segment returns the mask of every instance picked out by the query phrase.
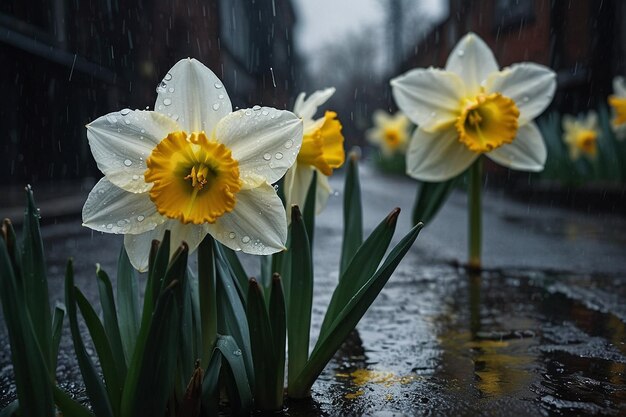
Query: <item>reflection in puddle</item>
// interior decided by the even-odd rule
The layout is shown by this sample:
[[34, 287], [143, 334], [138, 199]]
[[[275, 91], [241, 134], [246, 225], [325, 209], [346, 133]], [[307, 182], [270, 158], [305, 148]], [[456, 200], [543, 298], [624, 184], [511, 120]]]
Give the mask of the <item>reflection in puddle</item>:
[[[359, 387], [377, 385], [387, 388], [389, 388], [397, 384], [404, 385], [412, 382], [416, 379], [414, 375], [400, 376], [396, 375], [392, 372], [387, 372], [364, 369], [358, 369], [350, 373], [337, 373], [335, 377], [342, 379], [350, 380], [354, 386]], [[359, 388], [357, 391], [347, 393], [344, 397], [347, 399], [353, 399], [363, 395], [365, 390]], [[385, 399], [389, 401], [393, 399], [393, 395], [390, 393], [385, 393]]]

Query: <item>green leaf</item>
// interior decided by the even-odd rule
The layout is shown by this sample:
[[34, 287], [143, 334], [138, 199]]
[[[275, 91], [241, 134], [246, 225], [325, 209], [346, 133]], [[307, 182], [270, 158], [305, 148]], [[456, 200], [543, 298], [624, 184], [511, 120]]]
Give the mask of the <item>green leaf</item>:
[[[245, 358], [235, 339], [230, 336], [225, 335], [219, 337], [216, 343], [216, 347], [220, 352], [228, 365], [226, 369], [229, 375], [230, 383], [233, 389], [229, 389], [229, 396], [234, 410], [233, 414], [240, 415], [248, 415], [252, 407], [253, 399], [245, 363]], [[236, 394], [236, 398], [233, 398], [233, 394]]]
[[6, 248], [14, 273], [19, 290], [22, 288], [21, 281], [21, 255], [17, 240], [16, 234], [10, 220], [8, 219], [4, 219], [1, 228], [2, 236], [5, 240]]
[[145, 289], [141, 328], [143, 328], [146, 321], [150, 320], [153, 310], [162, 288], [162, 280], [169, 264], [170, 248], [170, 240], [171, 232], [166, 230], [161, 242], [153, 241], [150, 254], [150, 265]]
[[434, 218], [449, 196], [461, 175], [446, 181], [437, 183], [429, 182], [422, 182], [417, 193], [412, 215], [412, 219], [414, 226], [420, 222], [427, 224]]
[[113, 359], [118, 371], [120, 372], [118, 376], [120, 381], [124, 380], [126, 372], [126, 358], [124, 353], [116, 311], [115, 301], [113, 297], [113, 292], [112, 285], [108, 276], [105, 271], [101, 269], [99, 263], [96, 266], [96, 274], [98, 286], [100, 302], [103, 312], [104, 330], [113, 355]]
[[307, 362], [308, 355], [313, 293], [313, 275], [311, 253], [307, 233], [302, 216], [297, 206], [293, 206], [291, 220], [292, 233], [291, 238], [291, 278], [287, 320], [288, 336], [288, 350], [289, 354], [288, 367], [288, 384], [290, 387]]
[[76, 302], [81, 312], [92, 339], [94, 346], [96, 350], [103, 374], [106, 386], [109, 402], [113, 411], [113, 415], [119, 415], [119, 410], [123, 385], [123, 368], [124, 364], [117, 361], [106, 332], [95, 311], [89, 302], [78, 288], [74, 288]]
[[347, 268], [340, 278], [337, 286], [334, 291], [321, 327], [320, 334], [321, 338], [325, 336], [328, 329], [334, 321], [339, 313], [377, 269], [387, 250], [394, 234], [400, 209], [396, 208], [379, 224], [357, 251]]
[[116, 290], [117, 292], [117, 317], [119, 325], [119, 332], [123, 349], [126, 364], [130, 362], [139, 330], [140, 325], [139, 306], [139, 300], [137, 284], [137, 280], [134, 269], [131, 264], [124, 246], [122, 245], [118, 259], [117, 280]]
[[408, 233], [392, 250], [376, 273], [366, 282], [338, 315], [330, 327], [325, 337], [318, 340], [309, 360], [304, 368], [294, 383], [289, 385], [289, 395], [294, 398], [302, 398], [308, 396], [310, 388], [324, 368], [348, 335], [356, 326], [359, 321], [376, 298], [402, 259], [406, 254], [417, 237], [424, 224], [419, 223], [411, 229]]
[[309, 241], [309, 247], [312, 251], [313, 246], [315, 222], [316, 206], [317, 182], [317, 177], [318, 173], [317, 170], [314, 170], [311, 182], [308, 189], [302, 214], [303, 219]]
[[53, 360], [50, 346], [51, 340], [51, 329], [52, 325], [50, 309], [43, 244], [39, 226], [39, 214], [34, 202], [32, 189], [26, 186], [27, 206], [24, 217], [22, 251], [21, 255], [22, 265], [22, 282], [26, 304], [29, 312], [32, 324], [38, 343], [43, 353], [46, 364], [49, 370]]
[[216, 288], [216, 278], [214, 252], [215, 241], [208, 233], [199, 246], [197, 254], [198, 260], [198, 280], [200, 311], [200, 318], [202, 338], [201, 363], [203, 367], [206, 367], [210, 359], [217, 335], [217, 311]]
[[279, 409], [283, 403], [276, 404], [275, 401], [276, 396], [274, 392], [276, 376], [276, 359], [275, 354], [276, 350], [273, 343], [273, 339], [272, 330], [262, 291], [258, 283], [255, 279], [250, 279], [249, 283], [246, 312], [249, 328], [250, 341], [251, 345], [255, 380], [254, 387], [254, 402], [256, 410], [267, 411], [271, 411]]
[[56, 370], [60, 342], [62, 334], [63, 322], [66, 311], [65, 304], [57, 302], [53, 313], [52, 322], [52, 340], [51, 347], [53, 354], [54, 361], [53, 364], [52, 369]]
[[18, 400], [15, 400], [8, 405], [0, 411], [0, 417], [11, 417], [19, 415], [17, 414], [19, 410], [19, 404]]
[[344, 188], [343, 221], [344, 226], [340, 266], [340, 278], [348, 266], [352, 258], [363, 242], [363, 226], [362, 215], [361, 192], [358, 170], [358, 153], [352, 151], [349, 155]]
[[260, 261], [260, 282], [262, 290], [268, 294], [271, 287], [272, 277], [273, 272], [275, 272], [274, 267], [274, 255], [259, 255]]
[[274, 366], [276, 370], [274, 385], [275, 403], [282, 405], [283, 401], [285, 362], [286, 336], [286, 316], [284, 296], [280, 276], [279, 274], [274, 274], [272, 278], [272, 286], [269, 304], [269, 319], [272, 331], [273, 344], [275, 353], [275, 358]]
[[66, 393], [56, 386], [53, 386], [54, 399], [58, 408], [64, 416], [73, 417], [93, 417], [93, 414], [84, 406], [80, 404], [67, 395]]
[[219, 377], [221, 372], [223, 356], [218, 349], [213, 349], [208, 365], [205, 372], [202, 388], [202, 411], [201, 415], [206, 416], [216, 416], [219, 412]]
[[221, 256], [216, 256], [216, 269], [217, 275], [216, 279], [218, 314], [218, 332], [222, 334], [232, 336], [240, 347], [243, 354], [243, 360], [246, 367], [248, 380], [254, 381], [254, 372], [249, 335], [249, 330], [246, 315], [244, 302], [237, 288], [237, 282]]
[[236, 278], [238, 291], [239, 291], [240, 295], [245, 296], [244, 289], [247, 288], [248, 282], [248, 276], [239, 259], [235, 251], [223, 245], [219, 244], [218, 243], [217, 248], [219, 252], [221, 257], [226, 260], [226, 262], [234, 278]]
[[11, 348], [11, 358], [14, 370], [17, 395], [20, 405], [21, 416], [25, 417], [54, 416], [54, 406], [50, 381], [50, 374], [47, 369], [42, 351], [37, 341], [26, 305], [23, 300], [23, 295], [18, 286], [4, 239], [0, 238], [0, 297]]
[[85, 384], [86, 391], [96, 416], [113, 417], [113, 411], [105, 388], [91, 359], [86, 350], [78, 324], [77, 315], [75, 291], [72, 261], [68, 260], [65, 279], [65, 302], [67, 310], [74, 347], [82, 377]]
[[132, 417], [141, 415], [160, 416], [164, 414], [167, 402], [174, 388], [176, 373], [177, 360], [179, 356], [181, 318], [184, 293], [183, 287], [187, 262], [188, 248], [184, 242], [175, 253], [162, 279], [155, 274], [155, 278], [166, 285], [161, 291], [152, 316], [148, 322], [144, 337], [141, 330], [128, 371], [123, 393], [121, 413], [122, 417]]

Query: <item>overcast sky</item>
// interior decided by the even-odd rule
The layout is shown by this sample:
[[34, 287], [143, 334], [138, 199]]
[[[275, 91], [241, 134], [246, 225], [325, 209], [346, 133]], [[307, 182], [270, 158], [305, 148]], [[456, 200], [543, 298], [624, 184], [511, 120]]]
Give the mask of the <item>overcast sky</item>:
[[[389, 0], [293, 0], [297, 15], [296, 42], [303, 53], [307, 55], [311, 54], [326, 44], [341, 41], [342, 37], [347, 33], [373, 27], [384, 24], [384, 6]], [[425, 11], [435, 19], [445, 11], [445, 0], [415, 0], [416, 7], [423, 7]]]

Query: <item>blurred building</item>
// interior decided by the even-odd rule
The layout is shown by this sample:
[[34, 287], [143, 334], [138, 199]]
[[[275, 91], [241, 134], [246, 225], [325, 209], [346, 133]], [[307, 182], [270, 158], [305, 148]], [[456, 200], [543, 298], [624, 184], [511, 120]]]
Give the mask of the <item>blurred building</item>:
[[163, 0], [146, 1], [142, 0], [3, 0], [0, 4], [0, 54], [3, 104], [0, 108], [0, 152], [4, 160], [0, 165], [0, 183], [21, 183], [99, 175], [89, 151], [84, 125], [99, 116], [123, 108], [152, 108], [156, 98], [155, 87], [171, 66], [181, 58], [195, 57], [214, 71], [224, 82], [234, 107], [263, 104], [286, 109], [295, 81], [299, 62], [293, 47], [294, 11], [290, 0], [181, 0], [174, 2]]
[[430, 31], [420, 36], [410, 47], [397, 73], [401, 73], [411, 68], [432, 66], [443, 67], [450, 51], [462, 36], [471, 31], [481, 36], [492, 49], [500, 65], [506, 66], [516, 62], [531, 61], [551, 67], [558, 74], [558, 91], [552, 106], [563, 112], [575, 113], [606, 102], [606, 97], [612, 92], [611, 79], [618, 74], [626, 75], [626, 2], [618, 0], [570, 0], [566, 1], [536, 0], [450, 0], [447, 17]]

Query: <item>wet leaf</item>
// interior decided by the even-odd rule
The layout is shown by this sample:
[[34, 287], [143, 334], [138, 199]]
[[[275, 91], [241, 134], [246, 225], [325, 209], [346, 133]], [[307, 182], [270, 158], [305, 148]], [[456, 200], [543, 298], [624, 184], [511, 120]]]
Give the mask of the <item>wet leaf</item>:
[[137, 285], [137, 280], [134, 269], [131, 264], [125, 249], [122, 245], [118, 259], [117, 280], [117, 317], [119, 325], [119, 332], [123, 349], [126, 364], [130, 361], [134, 348], [134, 344], [138, 334], [140, 325], [139, 306], [139, 299]]
[[363, 242], [363, 226], [362, 215], [361, 192], [358, 168], [358, 154], [353, 151], [349, 153], [344, 189], [343, 216], [343, 222], [344, 226], [340, 267], [340, 280], [348, 266], [352, 258]]
[[415, 202], [413, 208], [412, 219], [414, 226], [420, 222], [427, 224], [434, 218], [447, 199], [462, 175], [446, 181], [438, 183], [426, 182], [422, 182], [417, 193]]

